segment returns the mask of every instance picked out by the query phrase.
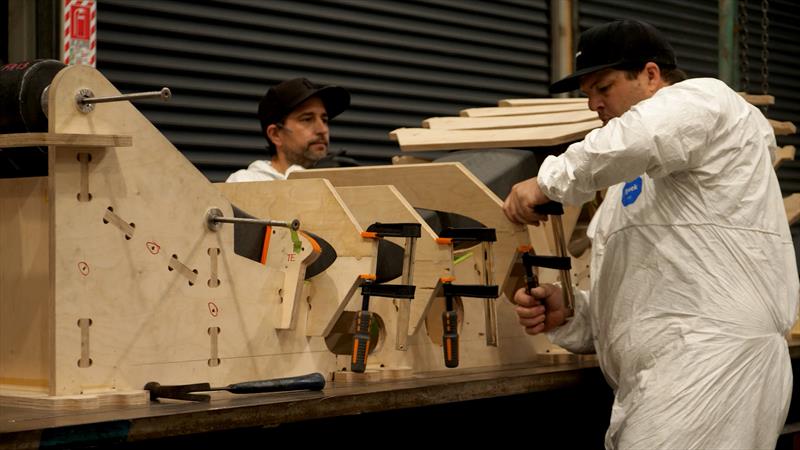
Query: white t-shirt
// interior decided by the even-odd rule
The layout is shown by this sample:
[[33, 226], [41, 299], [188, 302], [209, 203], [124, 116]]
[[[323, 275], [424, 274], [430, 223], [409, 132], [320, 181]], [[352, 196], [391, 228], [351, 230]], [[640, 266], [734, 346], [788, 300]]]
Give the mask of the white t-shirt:
[[302, 166], [294, 164], [288, 167], [285, 173], [278, 172], [272, 165], [271, 161], [267, 160], [256, 160], [246, 169], [241, 169], [233, 173], [227, 178], [226, 182], [239, 182], [262, 181], [285, 180], [290, 173], [296, 171], [305, 170]]

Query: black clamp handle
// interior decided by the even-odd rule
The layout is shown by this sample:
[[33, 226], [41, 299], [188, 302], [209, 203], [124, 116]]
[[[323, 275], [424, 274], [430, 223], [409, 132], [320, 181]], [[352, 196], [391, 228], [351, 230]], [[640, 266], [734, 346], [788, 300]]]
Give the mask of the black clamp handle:
[[368, 226], [366, 232], [375, 233], [376, 237], [382, 238], [385, 237], [404, 237], [417, 238], [421, 237], [421, 224], [417, 223], [383, 223], [377, 222]]
[[494, 228], [476, 227], [458, 228], [446, 227], [439, 234], [439, 238], [448, 238], [455, 242], [496, 242], [496, 231]]
[[544, 204], [534, 206], [533, 208], [534, 212], [544, 215], [563, 215], [564, 213], [563, 204], [555, 201], [551, 201]]

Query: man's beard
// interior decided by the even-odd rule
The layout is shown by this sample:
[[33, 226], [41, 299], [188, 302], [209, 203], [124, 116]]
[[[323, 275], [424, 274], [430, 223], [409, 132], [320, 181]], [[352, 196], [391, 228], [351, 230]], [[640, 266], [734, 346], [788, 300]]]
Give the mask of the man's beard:
[[[327, 155], [328, 143], [324, 141], [316, 140], [309, 143], [303, 148], [302, 152], [287, 152], [287, 160], [290, 165], [293, 164], [299, 165], [305, 168], [310, 168], [317, 164], [316, 163]], [[325, 144], [326, 147], [324, 152], [318, 152], [311, 149], [311, 145], [317, 145], [319, 144]]]

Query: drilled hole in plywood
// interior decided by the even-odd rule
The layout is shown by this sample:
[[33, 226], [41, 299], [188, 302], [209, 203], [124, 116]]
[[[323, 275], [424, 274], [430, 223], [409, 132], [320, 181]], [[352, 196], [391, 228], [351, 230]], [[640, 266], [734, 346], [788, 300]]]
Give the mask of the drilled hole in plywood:
[[[188, 283], [189, 286], [193, 286], [194, 285], [193, 281], [189, 280]], [[198, 274], [198, 270], [197, 269], [193, 269], [192, 272], [196, 275]]]
[[77, 366], [80, 368], [85, 368], [90, 367], [93, 363], [93, 362], [92, 358], [89, 358], [88, 361], [85, 362], [81, 359], [80, 358], [77, 362]]
[[[112, 206], [108, 206], [110, 207], [107, 207], [107, 211], [112, 212], [112, 214], [114, 210]], [[102, 220], [104, 224], [108, 224], [110, 222], [104, 217]]]
[[[127, 240], [129, 240], [133, 237], [125, 233], [125, 239]], [[128, 224], [132, 227], [131, 228], [135, 229], [135, 223], [130, 223]]]
[[[91, 193], [87, 193], [87, 199], [89, 199], [85, 201], [90, 201], [94, 198], [93, 197]], [[76, 195], [78, 201], [83, 201], [83, 199], [81, 193], [78, 193], [77, 196]], [[104, 219], [104, 223], [108, 223], [105, 221]]]

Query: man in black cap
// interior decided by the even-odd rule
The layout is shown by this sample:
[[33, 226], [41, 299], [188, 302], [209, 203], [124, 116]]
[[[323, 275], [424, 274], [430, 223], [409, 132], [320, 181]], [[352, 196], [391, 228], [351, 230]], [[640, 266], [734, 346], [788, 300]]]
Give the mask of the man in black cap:
[[545, 218], [532, 209], [551, 200], [577, 205], [593, 199], [597, 191], [608, 189], [586, 233], [592, 239], [591, 290], [576, 292], [574, 311], [566, 311], [560, 290], [548, 283], [533, 290], [530, 296], [520, 289], [514, 297], [520, 322], [529, 334], [547, 333], [553, 342], [577, 353], [596, 351], [603, 373], [616, 394], [605, 442], [606, 448], [773, 448], [786, 419], [792, 391], [792, 371], [785, 336], [797, 318], [799, 284], [793, 245], [771, 156], [776, 144], [773, 130], [760, 111], [716, 78], [681, 79], [673, 49], [657, 29], [641, 21], [621, 20], [591, 28], [580, 36], [575, 73], [551, 85], [552, 93], [580, 88], [605, 124], [558, 156], [547, 156], [536, 177], [514, 185], [503, 207], [512, 222], [536, 224]]
[[258, 117], [261, 123], [262, 132], [268, 143], [269, 160], [260, 160], [253, 162], [248, 168], [237, 171], [228, 177], [227, 182], [280, 180], [286, 178], [290, 172], [312, 167], [328, 154], [329, 134], [328, 121], [343, 112], [350, 105], [350, 95], [345, 89], [337, 86], [317, 86], [305, 78], [296, 78], [277, 84], [269, 89], [259, 104]]

